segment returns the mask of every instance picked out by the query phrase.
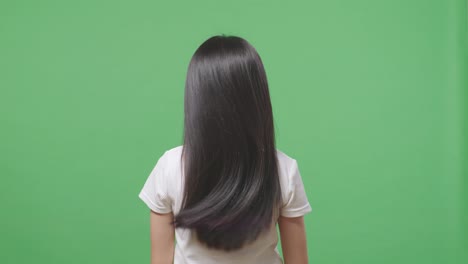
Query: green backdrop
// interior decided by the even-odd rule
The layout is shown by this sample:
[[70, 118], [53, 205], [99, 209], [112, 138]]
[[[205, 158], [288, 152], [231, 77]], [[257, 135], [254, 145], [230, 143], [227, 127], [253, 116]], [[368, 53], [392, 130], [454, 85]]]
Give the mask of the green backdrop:
[[0, 6], [0, 94], [1, 147], [0, 263], [149, 263], [149, 211], [137, 196], [156, 161], [165, 150], [181, 144], [183, 124], [183, 94], [186, 70], [193, 52], [207, 38], [216, 34], [230, 34], [244, 37], [256, 47], [264, 62], [269, 81], [274, 110], [278, 149], [297, 159], [313, 212], [305, 216], [310, 263], [466, 263], [468, 213], [467, 142], [467, 9], [466, 1], [454, 0], [260, 1], [103, 1], [43, 1], [1, 1]]

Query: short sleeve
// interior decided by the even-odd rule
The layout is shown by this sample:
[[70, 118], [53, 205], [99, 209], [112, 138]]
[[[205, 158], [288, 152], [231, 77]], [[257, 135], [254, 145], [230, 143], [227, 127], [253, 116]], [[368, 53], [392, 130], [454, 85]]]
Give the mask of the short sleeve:
[[172, 211], [172, 203], [167, 191], [168, 190], [167, 181], [165, 170], [167, 156], [165, 152], [158, 160], [156, 164], [147, 178], [139, 194], [139, 198], [153, 211], [159, 213], [168, 213]]
[[302, 216], [312, 211], [312, 209], [309, 203], [302, 180], [298, 166], [297, 162], [295, 159], [292, 163], [288, 173], [288, 182], [287, 199], [284, 205], [281, 210], [281, 216], [288, 217], [297, 217]]

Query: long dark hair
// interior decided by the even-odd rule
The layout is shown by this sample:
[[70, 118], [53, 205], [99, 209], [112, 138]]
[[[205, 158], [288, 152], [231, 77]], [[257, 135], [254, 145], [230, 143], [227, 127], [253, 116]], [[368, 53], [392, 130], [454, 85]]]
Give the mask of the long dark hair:
[[245, 39], [235, 36], [217, 35], [208, 39], [198, 47], [189, 64], [185, 86], [184, 109], [184, 144], [181, 158], [185, 175], [183, 198], [181, 210], [174, 218], [173, 224], [177, 227], [195, 229], [198, 240], [209, 247], [229, 251], [237, 249], [254, 240], [274, 222], [282, 201], [278, 172], [278, 163], [275, 142], [273, 116], [266, 74], [262, 61], [254, 47]]

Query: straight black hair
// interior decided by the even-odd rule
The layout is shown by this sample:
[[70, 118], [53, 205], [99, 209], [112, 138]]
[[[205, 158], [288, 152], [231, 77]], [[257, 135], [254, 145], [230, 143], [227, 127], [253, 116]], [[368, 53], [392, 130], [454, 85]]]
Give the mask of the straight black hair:
[[180, 158], [185, 179], [181, 210], [174, 218], [173, 224], [177, 227], [194, 229], [198, 240], [208, 247], [228, 251], [238, 249], [248, 243], [253, 241], [276, 221], [282, 200], [279, 178], [272, 108], [265, 70], [260, 57], [254, 47], [245, 39], [235, 36], [227, 36], [223, 34], [211, 37], [201, 44], [195, 52], [189, 64], [185, 83], [183, 152]]

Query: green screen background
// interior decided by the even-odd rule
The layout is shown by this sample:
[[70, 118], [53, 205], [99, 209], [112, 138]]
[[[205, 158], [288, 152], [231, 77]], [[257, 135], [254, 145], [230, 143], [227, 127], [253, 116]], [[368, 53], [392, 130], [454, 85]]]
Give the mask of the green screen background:
[[164, 151], [182, 143], [184, 82], [188, 63], [195, 49], [207, 38], [216, 34], [230, 34], [244, 37], [256, 47], [265, 64], [273, 102], [278, 148], [297, 160], [313, 211], [305, 217], [310, 263], [466, 263], [468, 213], [467, 146], [467, 4], [462, 0], [324, 1], [103, 1], [1, 1], [0, 6], [0, 119], [1, 123], [0, 190], [0, 263], [149, 263], [149, 210], [137, 196], [151, 170]]

